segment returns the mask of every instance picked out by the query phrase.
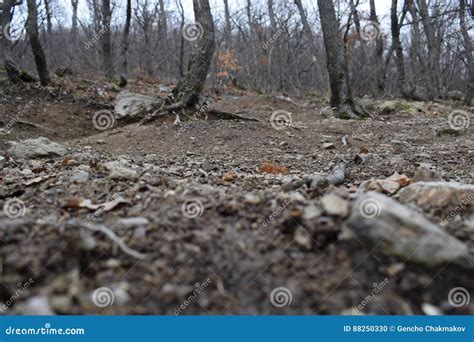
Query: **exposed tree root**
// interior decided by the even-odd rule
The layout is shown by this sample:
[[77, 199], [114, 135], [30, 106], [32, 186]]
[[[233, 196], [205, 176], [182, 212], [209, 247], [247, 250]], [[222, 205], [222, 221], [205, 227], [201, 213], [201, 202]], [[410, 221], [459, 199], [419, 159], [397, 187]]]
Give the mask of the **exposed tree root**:
[[169, 101], [169, 97], [163, 103], [160, 108], [159, 108], [150, 114], [144, 117], [139, 123], [139, 125], [144, 125], [150, 122], [159, 117], [170, 115], [191, 114], [196, 116], [196, 113], [199, 113], [199, 116], [208, 116], [208, 114], [215, 115], [218, 119], [223, 120], [231, 120], [250, 121], [259, 122], [259, 119], [245, 117], [237, 114], [224, 111], [213, 108], [208, 108], [207, 105], [203, 105], [199, 108], [196, 109], [186, 105], [185, 101], [182, 100], [177, 102], [166, 105]]

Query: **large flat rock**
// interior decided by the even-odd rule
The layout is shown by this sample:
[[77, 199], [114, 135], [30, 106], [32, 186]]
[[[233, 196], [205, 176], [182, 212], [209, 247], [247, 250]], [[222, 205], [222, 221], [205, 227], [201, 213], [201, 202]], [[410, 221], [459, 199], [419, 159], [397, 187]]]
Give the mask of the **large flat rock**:
[[453, 263], [469, 269], [474, 269], [474, 256], [469, 252], [466, 244], [452, 236], [433, 223], [426, 219], [423, 215], [384, 195], [374, 192], [368, 192], [358, 198], [346, 223], [353, 234], [370, 248], [374, 248], [378, 252], [386, 255], [399, 257], [404, 261], [409, 261], [431, 267], [449, 263]]

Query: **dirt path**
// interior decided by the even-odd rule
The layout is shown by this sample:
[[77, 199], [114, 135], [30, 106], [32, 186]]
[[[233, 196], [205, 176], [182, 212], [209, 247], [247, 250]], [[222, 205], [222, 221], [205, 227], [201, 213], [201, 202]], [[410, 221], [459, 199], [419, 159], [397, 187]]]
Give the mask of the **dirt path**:
[[[461, 135], [437, 134], [435, 128], [446, 123], [446, 117], [453, 108], [443, 104], [418, 104], [386, 114], [364, 121], [343, 121], [323, 117], [323, 106], [309, 98], [290, 101], [268, 96], [227, 97], [218, 101], [221, 109], [243, 112], [261, 122], [194, 121], [175, 126], [171, 118], [147, 126], [127, 125], [100, 132], [94, 129], [91, 118], [96, 109], [79, 101], [56, 101], [33, 94], [3, 105], [3, 109], [11, 111], [34, 98], [35, 104], [22, 119], [43, 125], [47, 130], [18, 126], [7, 136], [0, 137], [0, 147], [5, 148], [7, 140], [20, 140], [28, 137], [45, 136], [65, 144], [71, 151], [66, 159], [29, 161], [0, 171], [0, 204], [11, 196], [21, 199], [27, 208], [24, 216], [14, 219], [0, 215], [0, 253], [3, 258], [3, 286], [0, 301], [7, 302], [14, 294], [19, 284], [33, 278], [33, 284], [9, 309], [8, 313], [25, 313], [35, 308], [35, 300], [46, 300], [51, 311], [63, 314], [333, 314], [349, 313], [366, 299], [363, 312], [379, 314], [423, 314], [422, 305], [428, 303], [448, 314], [474, 314], [473, 306], [454, 308], [446, 304], [448, 293], [453, 286], [464, 286], [474, 293], [472, 276], [451, 266], [431, 270], [376, 254], [359, 241], [343, 238], [343, 219], [321, 213], [320, 196], [303, 187], [295, 192], [282, 190], [282, 184], [317, 173], [326, 174], [341, 157], [349, 162], [349, 172], [344, 185], [332, 190], [349, 197], [363, 181], [372, 178], [385, 178], [396, 172], [412, 177], [420, 163], [432, 164], [444, 179], [473, 184], [474, 145], [472, 125]], [[85, 235], [80, 227], [86, 221], [92, 226], [105, 225], [125, 242], [126, 246], [147, 256], [144, 261], [129, 255], [103, 233], [90, 231]], [[109, 202], [118, 193], [125, 202], [94, 216], [97, 211], [78, 207], [85, 198], [97, 203]], [[90, 302], [94, 290], [103, 287], [114, 290], [114, 304], [102, 308]], [[280, 308], [269, 300], [272, 291], [281, 286], [291, 292], [291, 304]], [[291, 114], [292, 128], [275, 129], [269, 117], [278, 110]], [[286, 175], [261, 174], [257, 169], [266, 160], [289, 168]], [[120, 161], [133, 173], [112, 179], [104, 164]], [[85, 182], [73, 181], [83, 171], [89, 175]], [[367, 301], [374, 288], [381, 288], [377, 295]], [[221, 177], [228, 172], [227, 182]], [[302, 234], [310, 239], [297, 239]]]

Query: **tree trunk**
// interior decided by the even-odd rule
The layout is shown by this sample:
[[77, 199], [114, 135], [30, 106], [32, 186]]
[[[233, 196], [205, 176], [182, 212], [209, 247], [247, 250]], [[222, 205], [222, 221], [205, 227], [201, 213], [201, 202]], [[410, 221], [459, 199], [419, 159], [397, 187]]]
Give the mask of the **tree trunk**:
[[439, 94], [440, 86], [439, 77], [440, 79], [439, 53], [436, 46], [436, 38], [434, 28], [430, 17], [428, 8], [426, 0], [417, 0], [419, 7], [421, 19], [425, 33], [427, 46], [428, 46], [428, 54], [427, 58], [428, 72], [427, 87], [429, 99], [434, 100]]
[[339, 25], [336, 16], [333, 2], [326, 0], [318, 0], [318, 5], [327, 58], [327, 65], [330, 81], [331, 96], [330, 103], [332, 107], [336, 108], [336, 116], [340, 118], [351, 118], [363, 116], [364, 112], [356, 105], [353, 99], [349, 81], [348, 66], [346, 61], [342, 39], [339, 34]]
[[71, 0], [72, 11], [71, 34], [72, 38], [70, 56], [69, 61], [70, 59], [70, 67], [75, 73], [76, 65], [76, 52], [78, 36], [78, 0]]
[[129, 34], [131, 22], [131, 15], [132, 11], [131, 0], [127, 0], [126, 11], [126, 18], [123, 33], [121, 44], [121, 57], [122, 61], [121, 66], [121, 77], [126, 80], [128, 77], [128, 69], [127, 54], [129, 46]]
[[112, 59], [112, 49], [110, 29], [111, 17], [110, 0], [102, 0], [102, 44], [103, 66], [103, 72], [106, 77], [112, 77], [114, 73]]
[[52, 14], [49, 0], [44, 0], [45, 10], [46, 19], [47, 25], [47, 33], [50, 38], [48, 39], [51, 39], [52, 31]]
[[213, 19], [210, 8], [209, 0], [193, 0], [194, 12], [196, 22], [202, 24], [203, 33], [196, 46], [191, 56], [186, 76], [179, 82], [173, 93], [176, 101], [183, 106], [194, 106], [199, 103], [201, 93], [202, 93], [215, 49], [215, 33]]
[[395, 53], [397, 72], [397, 87], [401, 94], [405, 97], [409, 97], [406, 88], [406, 74], [404, 61], [403, 50], [400, 38], [400, 26], [398, 18], [397, 10], [398, 4], [398, 0], [392, 0], [391, 7], [391, 27], [392, 43]]
[[226, 41], [225, 43], [228, 48], [232, 48], [233, 44], [232, 35], [232, 30], [229, 7], [228, 0], [224, 0], [225, 20], [225, 37]]
[[[179, 76], [181, 80], [184, 76], [184, 53], [185, 43], [184, 34], [180, 34], [180, 40], [179, 61], [179, 66], [178, 64], [179, 70]], [[183, 5], [181, 0], [179, 0], [177, 4], [179, 8], [180, 18], [180, 31], [178, 32], [183, 32], [183, 30], [185, 26], [185, 17]]]
[[467, 90], [466, 89], [465, 104], [468, 106], [470, 106], [474, 96], [474, 59], [473, 52], [474, 54], [473, 46], [468, 30], [465, 15], [466, 17], [466, 9], [465, 0], [460, 0], [459, 16], [460, 18], [461, 31], [464, 41], [464, 45], [467, 64], [468, 71]]
[[37, 18], [38, 14], [37, 11], [36, 0], [27, 0], [27, 7], [28, 11], [27, 26], [26, 26], [29, 39], [36, 67], [40, 81], [42, 85], [46, 85], [50, 83], [50, 78], [48, 70], [46, 58], [39, 38]]
[[[3, 36], [1, 40], [2, 53], [2, 57], [3, 65], [9, 79], [13, 83], [17, 83], [21, 82], [20, 77], [20, 72], [17, 67], [13, 61], [11, 54], [11, 44], [10, 40], [5, 37], [3, 31], [2, 34]], [[11, 21], [11, 15], [14, 4], [14, 0], [4, 0], [2, 5], [2, 14], [1, 19], [2, 29], [8, 27]]]
[[[377, 87], [377, 92], [379, 95], [384, 93], [384, 84], [385, 76], [383, 75], [384, 71], [383, 53], [384, 49], [384, 45], [383, 36], [379, 33], [376, 39], [376, 46], [374, 54], [374, 57], [377, 71], [376, 75]], [[377, 16], [375, 4], [375, 0], [370, 0], [370, 20], [380, 26], [380, 23]]]

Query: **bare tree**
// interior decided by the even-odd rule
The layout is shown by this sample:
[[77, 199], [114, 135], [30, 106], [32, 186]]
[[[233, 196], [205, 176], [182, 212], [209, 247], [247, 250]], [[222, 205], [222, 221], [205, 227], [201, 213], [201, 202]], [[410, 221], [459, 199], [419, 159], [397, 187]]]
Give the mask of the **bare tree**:
[[72, 13], [71, 32], [72, 39], [70, 55], [69, 62], [71, 68], [75, 73], [76, 63], [76, 51], [78, 36], [78, 1], [80, 0], [71, 0]]
[[427, 62], [428, 68], [428, 78], [426, 86], [428, 91], [428, 95], [430, 99], [434, 99], [439, 95], [440, 89], [439, 79], [440, 75], [439, 60], [439, 53], [437, 47], [436, 40], [435, 29], [432, 18], [430, 16], [426, 0], [417, 0], [420, 14], [426, 38], [426, 42], [428, 50]]
[[[376, 38], [376, 45], [374, 53], [374, 58], [376, 66], [377, 94], [383, 94], [385, 85], [384, 82], [385, 78], [383, 74], [384, 72], [383, 60], [384, 44], [383, 36], [379, 33]], [[380, 25], [376, 11], [375, 0], [370, 0], [370, 20], [374, 23], [379, 27]]]
[[344, 48], [342, 40], [339, 34], [339, 26], [335, 11], [333, 2], [325, 0], [318, 0], [318, 4], [324, 41], [326, 49], [327, 61], [327, 66], [330, 79], [331, 98], [330, 103], [332, 107], [336, 108], [336, 116], [340, 118], [351, 118], [365, 116], [364, 112], [355, 102], [352, 95], [349, 79], [347, 62], [345, 58]]
[[408, 92], [406, 86], [406, 74], [403, 50], [400, 38], [400, 29], [401, 23], [399, 23], [398, 12], [397, 10], [398, 6], [398, 0], [392, 0], [391, 7], [391, 29], [392, 43], [395, 54], [397, 73], [397, 87], [401, 94], [405, 97], [409, 97]]
[[111, 20], [111, 14], [110, 0], [102, 0], [102, 38], [101, 36], [102, 43], [103, 71], [105, 76], [110, 77], [114, 74], [112, 58], [112, 48], [110, 28]]
[[231, 47], [233, 46], [232, 37], [232, 27], [231, 23], [229, 5], [228, 0], [224, 0], [225, 23], [225, 28], [224, 33], [226, 41], [226, 43], [225, 41], [227, 47]]
[[30, 43], [31, 48], [39, 78], [42, 85], [46, 85], [50, 83], [50, 77], [47, 64], [46, 57], [39, 38], [37, 18], [38, 16], [38, 12], [36, 2], [35, 0], [27, 0], [27, 4], [28, 14], [27, 23], [26, 27]]
[[184, 78], [180, 80], [173, 92], [174, 97], [177, 102], [177, 106], [191, 107], [199, 103], [200, 98], [209, 70], [215, 49], [215, 32], [212, 14], [210, 9], [209, 0], [193, 0], [195, 20], [202, 25], [203, 32], [191, 56], [187, 73]]
[[[474, 59], [473, 52], [474, 54], [473, 46], [468, 30], [465, 15], [466, 17], [466, 7], [465, 0], [460, 0], [459, 13], [460, 23], [461, 27], [461, 31], [464, 41], [464, 45], [466, 60], [468, 71], [468, 75], [467, 88], [466, 92], [465, 101], [466, 105], [470, 106], [474, 96]], [[473, 7], [474, 10], [474, 4]]]
[[17, 83], [21, 81], [20, 76], [20, 72], [13, 60], [11, 52], [11, 45], [10, 41], [4, 34], [8, 34], [7, 27], [9, 31], [12, 16], [12, 12], [14, 7], [15, 0], [4, 0], [2, 6], [2, 15], [1, 19], [2, 29], [2, 37], [1, 41], [2, 49], [1, 54], [2, 52], [3, 65], [9, 79], [12, 83]]
[[131, 15], [132, 9], [131, 0], [127, 0], [126, 9], [126, 16], [124, 28], [122, 37], [121, 46], [121, 58], [122, 62], [121, 67], [121, 76], [122, 82], [126, 82], [128, 75], [128, 69], [127, 54], [129, 46], [129, 36], [131, 21]]

